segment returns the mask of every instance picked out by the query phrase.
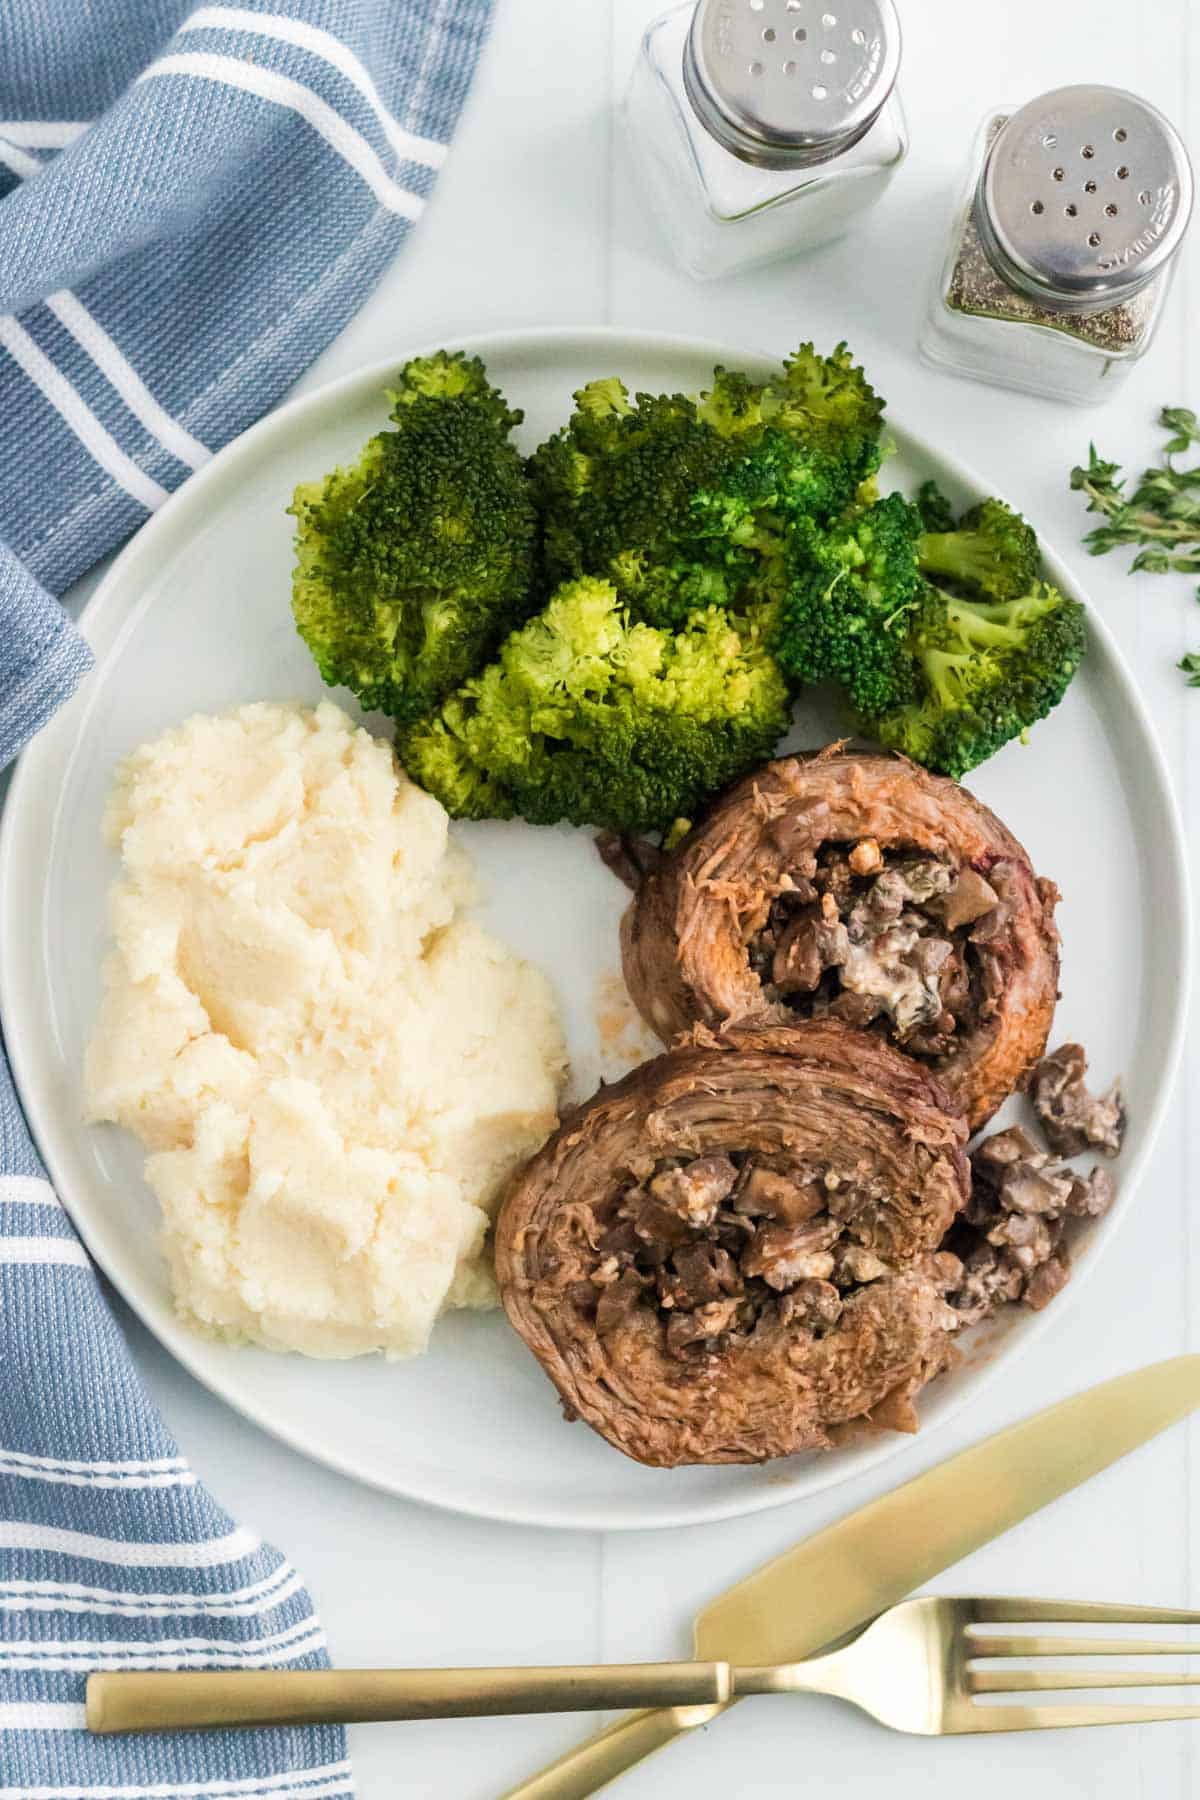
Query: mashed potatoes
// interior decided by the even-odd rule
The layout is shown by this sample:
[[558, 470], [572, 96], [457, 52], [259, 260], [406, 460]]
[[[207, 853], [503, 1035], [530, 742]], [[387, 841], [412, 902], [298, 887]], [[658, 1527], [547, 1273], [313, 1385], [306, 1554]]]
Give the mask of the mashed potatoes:
[[85, 1068], [88, 1117], [125, 1126], [147, 1146], [146, 1174], [163, 1207], [163, 1243], [179, 1312], [206, 1332], [331, 1358], [380, 1349], [396, 1357], [420, 1352], [443, 1309], [493, 1303], [493, 1281], [483, 1248], [491, 1209], [508, 1172], [537, 1148], [554, 1125], [565, 1051], [547, 981], [459, 911], [474, 896], [470, 863], [448, 839], [447, 813], [399, 772], [389, 746], [358, 730], [337, 707], [259, 704], [219, 717], [196, 717], [134, 753], [118, 772], [105, 827], [124, 864], [110, 901], [116, 947], [106, 967], [106, 993]]

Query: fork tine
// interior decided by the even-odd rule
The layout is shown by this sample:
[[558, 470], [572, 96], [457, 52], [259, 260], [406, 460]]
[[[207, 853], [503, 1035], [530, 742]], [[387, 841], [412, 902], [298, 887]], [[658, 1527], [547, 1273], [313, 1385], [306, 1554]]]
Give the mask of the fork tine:
[[968, 1627], [964, 1634], [970, 1659], [1090, 1656], [1156, 1656], [1160, 1655], [1185, 1656], [1200, 1653], [1200, 1640], [1190, 1643], [1095, 1638], [1091, 1639], [1050, 1636], [985, 1636], [977, 1634]]
[[1103, 1689], [1200, 1685], [1200, 1675], [1169, 1671], [1039, 1670], [1011, 1670], [967, 1670], [964, 1683], [969, 1691], [976, 1693]]
[[1165, 1707], [1114, 1703], [1071, 1706], [964, 1706], [942, 1728], [949, 1733], [981, 1733], [1159, 1722], [1200, 1718], [1200, 1706]]
[[972, 1601], [975, 1620], [982, 1623], [1033, 1623], [1038, 1622], [1131, 1624], [1152, 1623], [1177, 1625], [1200, 1624], [1200, 1612], [1131, 1605], [1032, 1599], [1016, 1597], [990, 1597]]

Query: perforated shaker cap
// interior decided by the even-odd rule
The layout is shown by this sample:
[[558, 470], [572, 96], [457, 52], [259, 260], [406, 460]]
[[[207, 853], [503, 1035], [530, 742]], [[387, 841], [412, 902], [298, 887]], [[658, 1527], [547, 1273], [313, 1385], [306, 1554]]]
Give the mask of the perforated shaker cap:
[[802, 167], [827, 161], [859, 140], [871, 128], [894, 86], [900, 59], [900, 27], [893, 0], [698, 0], [684, 51], [684, 85], [694, 111], [709, 133], [741, 160], [772, 168]]
[[1105, 310], [1130, 297], [1167, 266], [1186, 232], [1193, 204], [1193, 176], [1186, 149], [1172, 125], [1152, 105], [1120, 89], [1082, 84], [1051, 91], [1013, 114], [995, 137], [985, 162], [975, 200], [975, 222], [988, 256], [1011, 285], [1061, 310], [1081, 313]]

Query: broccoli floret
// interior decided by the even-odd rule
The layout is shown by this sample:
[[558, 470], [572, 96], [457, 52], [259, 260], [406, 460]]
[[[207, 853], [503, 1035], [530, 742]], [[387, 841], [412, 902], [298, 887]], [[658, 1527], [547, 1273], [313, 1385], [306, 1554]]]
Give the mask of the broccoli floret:
[[480, 360], [444, 352], [408, 363], [391, 395], [393, 428], [371, 438], [356, 463], [296, 489], [291, 510], [298, 522], [292, 599], [296, 622], [327, 683], [349, 687], [365, 706], [407, 721], [424, 715], [474, 671], [538, 603], [532, 594], [538, 527], [528, 476], [509, 434], [521, 417], [489, 383]]
[[1024, 519], [999, 499], [988, 499], [965, 514], [956, 529], [925, 530], [917, 550], [922, 570], [927, 575], [959, 583], [993, 601], [1013, 600], [1027, 593], [1042, 571], [1037, 536]]
[[843, 348], [824, 360], [805, 345], [774, 380], [757, 384], [743, 373], [717, 368], [710, 391], [697, 397], [639, 394], [632, 403], [621, 382], [608, 378], [579, 391], [573, 417], [533, 457], [531, 467], [545, 528], [544, 587], [591, 573], [611, 580], [635, 618], [664, 627], [680, 625], [695, 608], [716, 604], [735, 611], [781, 599], [788, 583], [788, 543], [793, 532], [811, 521], [826, 522], [843, 509], [878, 464], [881, 405]]
[[934, 479], [930, 478], [920, 485], [914, 500], [920, 514], [924, 531], [930, 533], [938, 533], [954, 531], [956, 523], [954, 512], [950, 502]]
[[934, 770], [960, 778], [1014, 738], [1021, 737], [1061, 700], [1087, 648], [1083, 607], [1039, 581], [1023, 596], [1003, 602], [969, 601], [930, 587], [908, 633], [919, 688], [914, 701], [862, 720], [863, 728], [885, 745]]
[[880, 438], [884, 406], [843, 341], [828, 358], [819, 356], [810, 342], [799, 347], [795, 355], [785, 360], [783, 377], [766, 385], [762, 402], [763, 419], [836, 457], [856, 486], [877, 470], [881, 459]]
[[505, 435], [523, 419], [523, 413], [510, 408], [503, 395], [489, 382], [485, 366], [479, 357], [468, 358], [464, 353], [441, 350], [427, 357], [413, 359], [400, 370], [395, 388], [386, 390], [388, 399], [397, 407], [411, 404], [419, 399], [444, 399], [466, 398], [477, 402], [486, 412], [499, 431]]
[[765, 758], [788, 725], [787, 688], [754, 619], [734, 617], [714, 607], [696, 614], [676, 633], [631, 621], [610, 583], [586, 576], [559, 589], [543, 611], [507, 639], [494, 662], [449, 698], [435, 716], [401, 733], [397, 745], [408, 772], [459, 818], [522, 816], [534, 823], [569, 822], [636, 831], [664, 829], [681, 816], [692, 816], [700, 800]]
[[860, 513], [852, 514], [827, 532], [813, 531], [782, 609], [775, 650], [783, 667], [801, 682], [837, 681], [858, 713], [880, 713], [914, 698], [913, 655], [908, 643], [910, 616], [919, 603], [924, 586], [915, 560], [920, 514], [898, 494], [890, 494]]
[[694, 498], [710, 491], [738, 459], [722, 438], [698, 418], [695, 403], [686, 397], [641, 395], [631, 405], [620, 381], [604, 380], [579, 391], [571, 422], [537, 451], [530, 465], [544, 523], [545, 581], [549, 589], [585, 574], [605, 575], [639, 618], [662, 624], [682, 619], [700, 603], [726, 604], [731, 598], [729, 574], [720, 555], [711, 555], [698, 544], [703, 527], [692, 511]]
[[746, 373], [717, 365], [714, 370], [712, 388], [698, 397], [697, 410], [700, 417], [723, 437], [734, 438], [758, 428], [763, 424], [763, 386], [753, 381]]

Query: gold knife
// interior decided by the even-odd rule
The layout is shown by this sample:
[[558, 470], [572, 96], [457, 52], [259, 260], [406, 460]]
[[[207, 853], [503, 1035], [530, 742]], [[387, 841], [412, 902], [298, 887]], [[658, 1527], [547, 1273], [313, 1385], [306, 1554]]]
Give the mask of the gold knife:
[[[1060, 1403], [955, 1456], [770, 1562], [705, 1607], [695, 1620], [695, 1655], [702, 1660], [754, 1665], [799, 1660], [837, 1639], [1190, 1413], [1200, 1402], [1200, 1355], [1188, 1355], [1117, 1378]], [[717, 1718], [732, 1702], [629, 1713], [505, 1795], [501, 1800], [584, 1800], [686, 1731]]]

